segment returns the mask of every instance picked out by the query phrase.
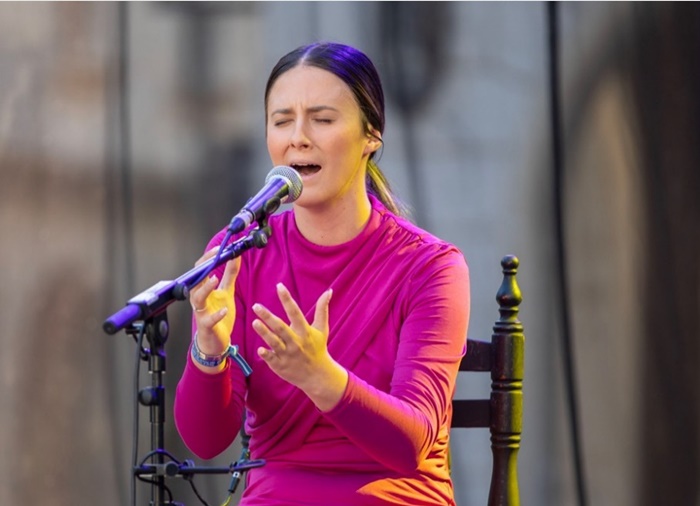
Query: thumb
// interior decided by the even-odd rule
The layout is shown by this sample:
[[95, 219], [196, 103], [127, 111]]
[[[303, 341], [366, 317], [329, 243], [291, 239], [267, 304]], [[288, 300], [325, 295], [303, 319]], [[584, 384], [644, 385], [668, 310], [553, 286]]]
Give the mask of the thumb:
[[319, 298], [316, 305], [314, 320], [312, 327], [326, 334], [328, 333], [329, 325], [329, 305], [333, 292], [332, 288], [328, 288]]
[[219, 288], [226, 291], [230, 291], [235, 285], [235, 281], [239, 272], [241, 263], [241, 258], [240, 256], [227, 262], [222, 280], [219, 286]]

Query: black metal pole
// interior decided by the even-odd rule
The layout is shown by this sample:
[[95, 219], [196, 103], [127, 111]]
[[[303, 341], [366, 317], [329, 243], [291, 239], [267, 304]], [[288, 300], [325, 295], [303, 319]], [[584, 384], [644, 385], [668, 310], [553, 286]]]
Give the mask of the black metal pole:
[[554, 215], [556, 231], [556, 260], [558, 288], [558, 297], [560, 301], [561, 335], [562, 339], [565, 381], [566, 385], [570, 428], [575, 470], [578, 504], [582, 506], [587, 506], [583, 464], [583, 458], [578, 425], [578, 405], [574, 366], [574, 356], [569, 310], [566, 253], [564, 230], [564, 207], [563, 203], [564, 185], [564, 166], [561, 111], [561, 105], [559, 93], [559, 62], [557, 1], [548, 1], [547, 6], [547, 13], [549, 44], [549, 60], [550, 100], [554, 185]]
[[[149, 365], [149, 372], [151, 376], [151, 390], [152, 398], [150, 404], [150, 418], [152, 447], [154, 451], [164, 449], [165, 395], [165, 390], [163, 384], [163, 377], [166, 367], [166, 359], [164, 345], [168, 338], [169, 328], [166, 310], [147, 323], [146, 332], [150, 344]], [[152, 485], [152, 506], [165, 506], [164, 497], [165, 477], [159, 474]], [[155, 455], [156, 464], [164, 464], [164, 455], [158, 451]]]

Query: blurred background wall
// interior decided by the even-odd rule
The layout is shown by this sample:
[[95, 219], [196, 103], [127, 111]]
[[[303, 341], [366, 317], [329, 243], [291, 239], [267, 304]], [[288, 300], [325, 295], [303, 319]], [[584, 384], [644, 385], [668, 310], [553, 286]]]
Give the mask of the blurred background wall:
[[[388, 121], [380, 164], [400, 195], [414, 207], [416, 222], [462, 249], [473, 277], [471, 338], [488, 338], [498, 310], [494, 298], [501, 277], [499, 259], [509, 252], [519, 256], [526, 344], [525, 421], [519, 471], [523, 505], [700, 505], [699, 384], [695, 368], [700, 356], [697, 319], [700, 308], [700, 204], [700, 6], [696, 3], [386, 2], [102, 2], [0, 3], [0, 406], [0, 504], [129, 505], [133, 435], [140, 435], [139, 458], [150, 449], [148, 410], [140, 408], [139, 430], [133, 430], [135, 343], [127, 334], [105, 335], [101, 323], [131, 297], [159, 281], [176, 277], [190, 268], [208, 241], [260, 186], [271, 166], [265, 148], [262, 94], [268, 72], [281, 55], [299, 45], [324, 38], [356, 45], [374, 60], [385, 82]], [[491, 463], [488, 435], [479, 431], [463, 431], [453, 436], [454, 479], [459, 506], [486, 504]], [[166, 348], [166, 448], [179, 459], [194, 458], [181, 443], [172, 422], [172, 402], [189, 337], [189, 306], [177, 303], [167, 309], [172, 329]], [[199, 476], [194, 482], [209, 504], [221, 504], [230, 480], [225, 476]], [[176, 502], [200, 504], [186, 482], [168, 480]], [[460, 379], [457, 396], [466, 397], [489, 385]], [[224, 466], [238, 458], [238, 442], [223, 456], [203, 464]], [[150, 486], [137, 485], [138, 504], [149, 504]], [[145, 364], [141, 366], [140, 387], [150, 382]]]

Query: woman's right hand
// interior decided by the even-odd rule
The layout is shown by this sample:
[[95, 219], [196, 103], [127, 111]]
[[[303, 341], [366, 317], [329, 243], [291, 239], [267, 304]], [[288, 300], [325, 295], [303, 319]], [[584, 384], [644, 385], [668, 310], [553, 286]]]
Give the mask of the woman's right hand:
[[[216, 276], [212, 275], [190, 290], [189, 300], [193, 310], [197, 328], [197, 345], [201, 352], [207, 355], [220, 355], [226, 351], [230, 344], [230, 334], [232, 323], [228, 325], [223, 324], [224, 319], [231, 322], [235, 321], [235, 310], [234, 295], [235, 283], [240, 267], [241, 258], [239, 257], [227, 262], [223, 277], [220, 283]], [[210, 367], [194, 362], [197, 367], [208, 373], [216, 373], [224, 369], [226, 361], [218, 366]], [[212, 304], [212, 298], [207, 300], [216, 289], [219, 296], [226, 297], [228, 303], [221, 309], [221, 304]], [[208, 251], [196, 261], [195, 266], [202, 264], [216, 255], [218, 247]]]

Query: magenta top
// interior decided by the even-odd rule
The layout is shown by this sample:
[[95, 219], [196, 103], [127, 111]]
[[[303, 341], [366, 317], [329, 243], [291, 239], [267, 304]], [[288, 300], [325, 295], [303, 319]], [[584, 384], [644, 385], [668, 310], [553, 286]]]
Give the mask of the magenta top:
[[[367, 226], [357, 237], [342, 245], [320, 246], [307, 241], [298, 230], [291, 210], [270, 217], [271, 237], [267, 247], [245, 252], [236, 285], [237, 316], [231, 339], [254, 370], [247, 380], [231, 359], [222, 374], [208, 375], [196, 368], [190, 356], [178, 386], [175, 401], [175, 422], [184, 442], [193, 453], [204, 459], [213, 458], [228, 448], [239, 432], [244, 408], [252, 458], [266, 458], [266, 466], [251, 471], [240, 506], [267, 505], [454, 505], [453, 489], [446, 461], [452, 400], [459, 362], [465, 351], [470, 302], [468, 269], [460, 250], [387, 211], [377, 199], [370, 195], [373, 210]], [[304, 393], [274, 374], [255, 352], [259, 346], [267, 346], [250, 325], [256, 317], [251, 306], [258, 301], [283, 319], [287, 319], [274, 287], [282, 281], [311, 322], [316, 299], [331, 286], [334, 292], [329, 309], [329, 352], [349, 373], [349, 383], [339, 403], [329, 413], [319, 411]], [[208, 249], [223, 241], [224, 230], [211, 239]], [[223, 276], [223, 265], [216, 274]]]

